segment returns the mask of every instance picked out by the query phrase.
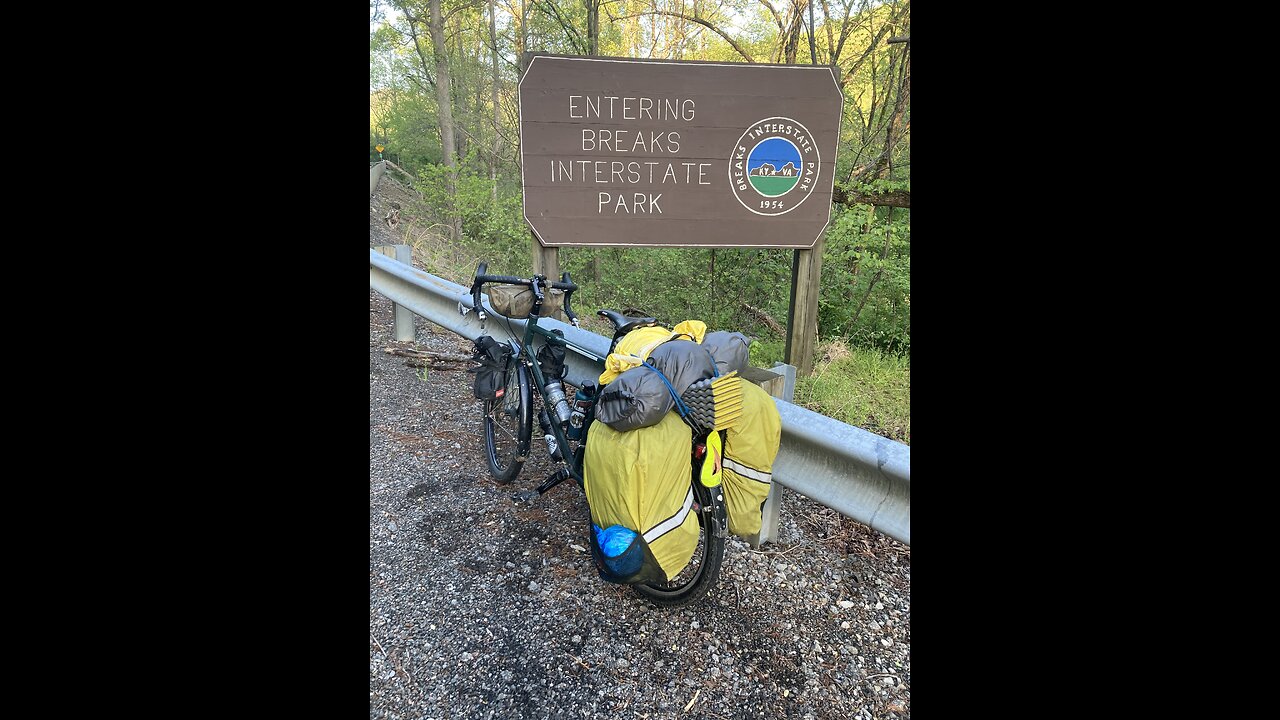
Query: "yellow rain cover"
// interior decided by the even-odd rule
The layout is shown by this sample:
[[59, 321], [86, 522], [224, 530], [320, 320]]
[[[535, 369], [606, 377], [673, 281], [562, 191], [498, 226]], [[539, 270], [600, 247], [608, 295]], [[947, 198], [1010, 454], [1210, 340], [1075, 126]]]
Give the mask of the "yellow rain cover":
[[726, 431], [724, 450], [722, 482], [724, 488], [730, 532], [735, 535], [748, 536], [759, 532], [761, 525], [761, 505], [767, 497], [772, 479], [772, 466], [780, 447], [781, 420], [773, 399], [757, 385], [742, 381], [742, 414]]
[[667, 577], [673, 577], [687, 565], [697, 544], [699, 531], [698, 517], [691, 509], [693, 499], [690, 482], [691, 429], [671, 411], [656, 425], [619, 432], [602, 422], [595, 422], [590, 427], [584, 462], [585, 490], [593, 523], [603, 528], [619, 524], [641, 534]]
[[685, 320], [669, 330], [659, 326], [644, 327], [631, 331], [620, 340], [614, 351], [605, 359], [605, 369], [598, 379], [600, 386], [606, 385], [623, 372], [642, 363], [654, 349], [666, 341], [683, 336], [697, 343], [701, 343], [706, 333], [706, 325], [703, 321], [693, 320]]

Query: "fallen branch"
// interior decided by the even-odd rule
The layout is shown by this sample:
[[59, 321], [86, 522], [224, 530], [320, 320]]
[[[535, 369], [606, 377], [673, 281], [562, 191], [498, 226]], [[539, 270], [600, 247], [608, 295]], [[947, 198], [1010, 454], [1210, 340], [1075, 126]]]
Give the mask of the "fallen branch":
[[787, 334], [784, 328], [766, 312], [749, 304], [744, 302], [742, 306], [748, 313], [767, 326], [774, 332], [783, 335]]
[[389, 160], [385, 160], [387, 166], [399, 172], [407, 177], [412, 181], [418, 180], [414, 176], [404, 169]]
[[408, 178], [411, 182], [405, 187], [416, 195], [421, 200], [425, 200], [425, 197], [422, 192], [418, 190], [414, 183], [417, 179], [410, 173], [389, 160], [385, 160], [387, 166], [399, 172]]
[[768, 555], [786, 555], [797, 548], [802, 546], [805, 542], [801, 541], [784, 551], [762, 551], [749, 548], [747, 550], [755, 554]]
[[911, 190], [898, 190], [868, 193], [857, 191], [850, 191], [837, 185], [833, 190], [832, 201], [839, 204], [850, 206], [861, 204], [907, 208], [911, 208]]
[[466, 366], [459, 364], [438, 364], [428, 360], [415, 359], [411, 358], [405, 361], [406, 366], [417, 368], [428, 368], [436, 370], [449, 371], [464, 369]]
[[446, 362], [470, 362], [472, 358], [468, 355], [438, 352], [411, 348], [404, 348], [393, 346], [389, 346], [384, 349], [387, 354], [417, 359], [433, 359]]

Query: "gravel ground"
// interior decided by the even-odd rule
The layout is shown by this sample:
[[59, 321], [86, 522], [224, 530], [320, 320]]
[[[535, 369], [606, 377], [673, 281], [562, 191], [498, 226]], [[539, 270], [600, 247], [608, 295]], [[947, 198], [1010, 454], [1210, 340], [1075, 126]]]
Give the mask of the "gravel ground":
[[[910, 548], [788, 490], [784, 492], [780, 540], [756, 551], [737, 538], [729, 539], [720, 583], [702, 601], [678, 610], [655, 609], [627, 588], [601, 582], [586, 551], [589, 517], [584, 496], [572, 482], [563, 483], [525, 509], [509, 499], [514, 491], [536, 487], [553, 469], [539, 446], [512, 485], [497, 486], [484, 467], [479, 402], [471, 398], [470, 375], [460, 370], [416, 369], [384, 351], [393, 341], [391, 302], [370, 290], [370, 718], [606, 718], [863, 719], [910, 718]], [[416, 344], [420, 349], [469, 354], [471, 342], [418, 318]], [[371, 246], [387, 240], [374, 237], [375, 215], [371, 208]]]

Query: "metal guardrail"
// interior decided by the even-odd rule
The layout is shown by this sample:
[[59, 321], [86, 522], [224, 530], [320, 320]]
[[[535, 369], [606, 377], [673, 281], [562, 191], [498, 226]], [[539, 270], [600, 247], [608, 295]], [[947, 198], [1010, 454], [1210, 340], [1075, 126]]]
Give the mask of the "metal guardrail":
[[385, 172], [386, 168], [386, 160], [373, 164], [370, 168], [370, 195], [373, 194], [379, 181]]
[[[780, 484], [909, 545], [910, 541], [910, 447], [775, 398], [782, 422], [781, 448], [773, 466], [773, 478]], [[507, 330], [521, 336], [526, 321], [504, 318], [491, 311], [486, 295], [481, 297], [489, 314], [483, 331], [472, 306], [469, 289], [389, 258], [370, 249], [370, 288], [417, 314], [468, 339]], [[540, 319], [539, 326], [562, 330], [569, 341], [590, 351], [594, 358], [575, 352], [566, 353], [569, 382], [577, 386], [597, 379], [609, 346], [609, 339], [552, 319]], [[469, 309], [464, 316], [459, 308]]]

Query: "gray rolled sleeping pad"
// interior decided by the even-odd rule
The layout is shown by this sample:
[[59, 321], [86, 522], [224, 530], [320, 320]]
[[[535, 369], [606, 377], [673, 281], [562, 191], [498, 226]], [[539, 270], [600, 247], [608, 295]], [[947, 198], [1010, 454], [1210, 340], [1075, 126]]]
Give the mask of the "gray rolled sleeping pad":
[[[748, 363], [749, 340], [742, 333], [718, 331], [705, 335], [702, 345], [686, 340], [670, 340], [652, 351], [648, 359], [671, 384], [677, 394], [682, 394], [693, 382], [744, 369]], [[596, 406], [596, 417], [617, 431], [623, 431], [655, 425], [674, 407], [674, 400], [662, 378], [649, 367], [633, 367], [619, 375], [602, 390]]]

